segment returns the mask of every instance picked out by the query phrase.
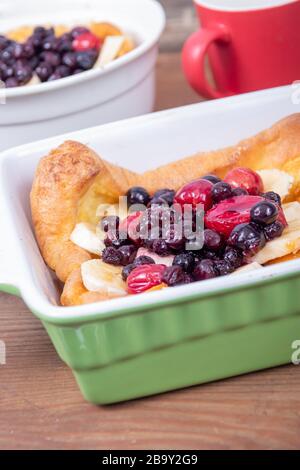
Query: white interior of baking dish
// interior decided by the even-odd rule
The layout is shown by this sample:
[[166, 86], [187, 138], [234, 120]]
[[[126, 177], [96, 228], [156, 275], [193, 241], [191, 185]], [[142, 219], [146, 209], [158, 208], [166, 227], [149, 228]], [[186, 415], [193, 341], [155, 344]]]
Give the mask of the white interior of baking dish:
[[30, 144], [4, 152], [0, 158], [1, 245], [3, 250], [0, 256], [0, 283], [9, 283], [18, 287], [22, 296], [29, 307], [43, 318], [72, 321], [83, 314], [87, 317], [96, 314], [105, 314], [115, 311], [137, 309], [144, 305], [177, 300], [184, 297], [190, 297], [259, 282], [263, 279], [299, 271], [300, 261], [291, 261], [239, 276], [225, 277], [161, 291], [77, 307], [58, 307], [58, 295], [57, 282], [45, 265], [41, 256], [32, 231], [29, 203], [29, 194], [35, 168], [40, 158], [52, 148], [71, 138], [90, 146], [106, 159], [133, 170], [141, 172], [192, 154], [198, 151], [217, 149], [235, 143], [241, 139], [250, 136], [271, 125], [281, 118], [298, 111], [300, 106], [295, 99], [297, 89], [291, 86], [238, 96], [158, 113], [69, 134]]

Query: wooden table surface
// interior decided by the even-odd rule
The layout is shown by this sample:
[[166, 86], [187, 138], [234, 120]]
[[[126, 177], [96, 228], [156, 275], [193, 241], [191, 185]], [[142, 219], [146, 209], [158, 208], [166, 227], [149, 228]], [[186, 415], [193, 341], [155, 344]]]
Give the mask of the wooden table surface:
[[[0, 449], [259, 449], [300, 449], [300, 367], [288, 366], [201, 386], [110, 407], [97, 407], [85, 402], [79, 392], [71, 372], [60, 360], [39, 321], [30, 313], [21, 300], [5, 294], [0, 294], [0, 340], [5, 341], [7, 350], [7, 364], [0, 366]], [[185, 84], [180, 68], [180, 58], [178, 53], [161, 53], [158, 66], [158, 94], [157, 109], [197, 102], [199, 98]]]

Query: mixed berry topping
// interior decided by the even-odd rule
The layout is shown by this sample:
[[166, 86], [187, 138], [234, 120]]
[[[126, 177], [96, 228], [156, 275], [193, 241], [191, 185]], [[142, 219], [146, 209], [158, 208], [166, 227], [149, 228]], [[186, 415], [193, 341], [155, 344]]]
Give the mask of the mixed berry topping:
[[79, 26], [72, 29], [71, 31], [60, 36], [56, 36], [53, 28], [46, 28], [38, 26], [34, 29], [33, 33], [25, 42], [21, 43], [12, 40], [0, 34], [0, 78], [5, 84], [7, 88], [25, 85], [36, 75], [42, 83], [55, 80], [77, 74], [92, 68], [97, 60], [102, 43], [100, 39], [84, 27]]
[[228, 275], [249, 262], [269, 241], [281, 236], [287, 224], [281, 205], [280, 196], [273, 192], [264, 193], [263, 182], [258, 174], [248, 168], [236, 168], [228, 173], [223, 181], [215, 175], [208, 175], [186, 184], [177, 191], [167, 188], [157, 191], [152, 195], [143, 187], [133, 187], [127, 192], [127, 199], [129, 208], [138, 204], [140, 209], [131, 213], [121, 222], [117, 216], [104, 217], [100, 226], [106, 234], [103, 261], [110, 264], [122, 266], [122, 277], [127, 283], [129, 293], [135, 294], [167, 286], [177, 286]]

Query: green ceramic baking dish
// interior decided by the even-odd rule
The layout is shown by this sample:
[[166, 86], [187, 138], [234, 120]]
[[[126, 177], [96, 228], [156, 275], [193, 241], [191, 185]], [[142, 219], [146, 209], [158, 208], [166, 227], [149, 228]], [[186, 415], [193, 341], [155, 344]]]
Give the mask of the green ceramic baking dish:
[[108, 404], [185, 387], [291, 362], [293, 342], [300, 338], [300, 260], [283, 263], [261, 270], [156, 292], [77, 307], [60, 307], [59, 302], [59, 289], [56, 281], [45, 265], [32, 232], [28, 197], [36, 165], [40, 157], [69, 137], [89, 145], [107, 159], [137, 171], [141, 171], [195, 152], [225, 146], [266, 128], [282, 117], [297, 111], [297, 105], [291, 104], [292, 87], [275, 89], [164, 112], [74, 133], [27, 145], [4, 152], [0, 157], [0, 215], [1, 219], [0, 250], [0, 289], [21, 296], [32, 311], [42, 322], [62, 360], [71, 368], [85, 398], [93, 403]]

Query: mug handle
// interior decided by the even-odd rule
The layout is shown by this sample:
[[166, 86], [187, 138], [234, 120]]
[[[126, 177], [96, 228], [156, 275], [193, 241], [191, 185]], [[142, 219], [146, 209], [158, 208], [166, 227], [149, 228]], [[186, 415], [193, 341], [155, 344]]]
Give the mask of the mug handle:
[[214, 26], [216, 27], [205, 28], [201, 28], [190, 36], [186, 41], [183, 48], [182, 59], [183, 69], [189, 83], [195, 91], [209, 98], [220, 98], [231, 95], [232, 93], [227, 92], [222, 92], [216, 89], [209, 84], [205, 75], [205, 57], [209, 47], [215, 41], [230, 42], [230, 35], [223, 26]]

